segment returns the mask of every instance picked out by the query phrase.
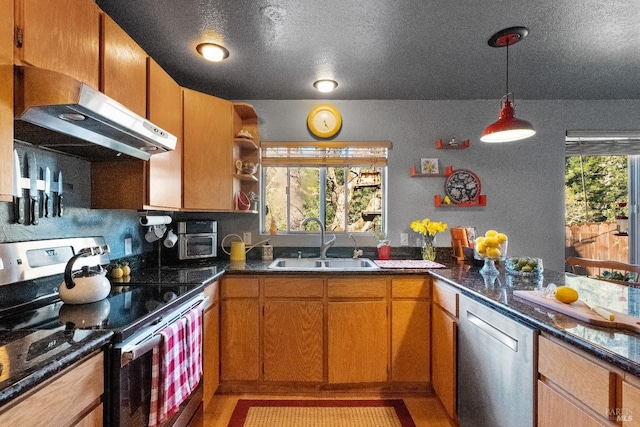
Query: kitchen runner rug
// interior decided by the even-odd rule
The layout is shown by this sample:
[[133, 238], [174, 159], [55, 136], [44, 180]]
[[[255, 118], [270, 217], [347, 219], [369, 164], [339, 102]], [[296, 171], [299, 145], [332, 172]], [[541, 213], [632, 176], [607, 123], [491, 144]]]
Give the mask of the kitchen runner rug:
[[402, 399], [362, 400], [251, 400], [239, 399], [227, 427], [396, 427], [416, 427], [414, 422]]

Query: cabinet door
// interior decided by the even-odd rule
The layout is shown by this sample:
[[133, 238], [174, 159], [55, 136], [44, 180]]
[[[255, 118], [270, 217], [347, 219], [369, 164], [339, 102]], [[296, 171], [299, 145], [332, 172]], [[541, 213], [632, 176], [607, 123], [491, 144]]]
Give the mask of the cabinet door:
[[149, 83], [148, 98], [148, 119], [170, 133], [177, 137], [177, 141], [175, 149], [169, 152], [153, 155], [148, 162], [148, 205], [155, 207], [162, 207], [174, 209], [179, 209], [182, 205], [182, 170], [183, 142], [182, 89], [169, 74], [164, 71], [156, 62], [149, 58], [148, 63], [148, 79]]
[[265, 301], [264, 307], [263, 345], [264, 381], [286, 381], [319, 382], [323, 380], [323, 301]]
[[235, 165], [233, 164], [232, 129], [232, 102], [184, 88], [184, 150], [183, 205], [184, 209], [203, 210], [217, 210], [230, 211], [234, 210], [234, 181]]
[[99, 51], [100, 29], [100, 10], [94, 1], [86, 0], [64, 0], [52, 1], [30, 0], [16, 0], [17, 24], [20, 28], [22, 43], [17, 46], [16, 56], [22, 63], [56, 71], [73, 77], [97, 89], [99, 88]]
[[430, 333], [429, 329], [430, 319], [430, 301], [422, 300], [401, 300], [392, 302], [392, 328], [391, 377], [392, 381], [409, 382], [428, 382], [430, 378]]
[[347, 383], [386, 382], [389, 353], [387, 305], [385, 301], [343, 301], [339, 302], [329, 302], [328, 307], [328, 383]]
[[260, 307], [258, 299], [231, 299], [222, 301], [221, 306], [221, 380], [226, 381], [250, 381], [259, 379], [259, 321]]
[[101, 91], [142, 117], [146, 117], [147, 93], [147, 54], [120, 26], [107, 15], [102, 13], [102, 36], [101, 40], [102, 46], [101, 52], [102, 56], [101, 67]]
[[625, 427], [635, 427], [640, 426], [640, 388], [633, 385], [623, 380], [622, 385], [622, 404], [620, 405], [618, 417]]
[[434, 304], [432, 308], [431, 328], [432, 334], [431, 340], [432, 346], [432, 376], [431, 380], [435, 392], [442, 403], [449, 416], [455, 419], [456, 415], [456, 343], [457, 321], [438, 305]]
[[13, 177], [11, 164], [13, 164], [13, 123], [14, 119], [13, 106], [13, 42], [14, 38], [13, 31], [14, 26], [13, 1], [9, 0], [0, 0], [0, 164], [5, 165], [0, 171], [0, 201], [12, 201], [12, 187]]
[[203, 380], [204, 384], [203, 397], [203, 403], [205, 407], [209, 404], [219, 385], [220, 379], [220, 332], [219, 328], [220, 320], [220, 307], [218, 295], [218, 281], [205, 287], [205, 295], [211, 299], [211, 303], [207, 309], [203, 312]]

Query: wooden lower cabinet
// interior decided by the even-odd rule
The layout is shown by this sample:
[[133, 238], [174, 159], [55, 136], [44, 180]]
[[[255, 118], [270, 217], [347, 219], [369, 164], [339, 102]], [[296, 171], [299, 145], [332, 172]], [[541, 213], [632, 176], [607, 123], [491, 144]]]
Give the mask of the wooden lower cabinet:
[[409, 277], [407, 278], [392, 278], [391, 283], [391, 381], [398, 382], [412, 382], [429, 383], [431, 374], [429, 362], [431, 358], [430, 331], [428, 326], [431, 322], [430, 308], [431, 288], [428, 277]]
[[260, 377], [260, 320], [261, 314], [259, 296], [259, 280], [255, 278], [234, 277], [232, 278], [223, 278], [221, 285], [221, 334], [220, 332], [221, 381], [257, 381]]
[[205, 287], [205, 294], [209, 299], [209, 305], [204, 309], [203, 316], [203, 406], [207, 407], [218, 388], [220, 381], [220, 329], [219, 331], [220, 319], [219, 280]]
[[263, 381], [319, 382], [323, 381], [323, 301], [265, 301], [264, 306], [263, 329]]
[[104, 356], [101, 351], [88, 358], [69, 367], [56, 377], [29, 393], [25, 393], [25, 397], [0, 408], [0, 426], [34, 426], [39, 425], [62, 426], [101, 426], [103, 422], [103, 407], [101, 401], [104, 390]]
[[632, 384], [627, 381], [622, 381], [621, 386], [622, 391], [621, 396], [621, 402], [615, 414], [617, 419], [622, 422], [622, 425], [626, 427], [636, 427], [640, 426], [640, 379], [634, 378], [636, 385]]
[[388, 341], [388, 328], [387, 305], [386, 301], [345, 301], [341, 302], [328, 302], [328, 382], [332, 384], [341, 383], [355, 383], [386, 382], [387, 378], [389, 346]]
[[430, 378], [430, 279], [423, 277], [407, 282], [403, 280], [396, 283], [397, 292], [392, 298], [393, 276], [356, 276], [340, 278], [334, 275], [310, 277], [306, 276], [278, 276], [269, 274], [261, 276], [237, 275], [223, 277], [221, 284], [221, 391], [247, 392], [287, 386], [315, 390], [326, 388], [336, 389], [342, 386], [392, 390], [428, 390]]
[[561, 425], [564, 427], [595, 427], [609, 425], [597, 420], [578, 406], [573, 401], [551, 388], [541, 381], [538, 381], [538, 426], [543, 427], [545, 426], [554, 427]]
[[433, 287], [433, 299], [431, 323], [431, 370], [432, 374], [431, 379], [433, 388], [448, 414], [453, 419], [457, 418], [456, 403], [456, 396], [457, 348], [458, 294], [453, 287], [438, 280], [434, 280]]

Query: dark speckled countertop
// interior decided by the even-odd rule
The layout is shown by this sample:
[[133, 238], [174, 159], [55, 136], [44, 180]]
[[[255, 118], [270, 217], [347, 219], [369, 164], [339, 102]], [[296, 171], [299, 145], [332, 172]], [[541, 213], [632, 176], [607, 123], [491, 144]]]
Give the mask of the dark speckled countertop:
[[[96, 331], [90, 330], [71, 332], [67, 331], [62, 327], [52, 330], [28, 330], [6, 331], [0, 332], [0, 406], [58, 373], [87, 356], [99, 350], [110, 342], [112, 333], [108, 331]], [[23, 356], [26, 352], [28, 362], [14, 360], [15, 356]], [[47, 343], [48, 349], [39, 348], [39, 343]], [[56, 343], [57, 348], [52, 348], [52, 343]]]

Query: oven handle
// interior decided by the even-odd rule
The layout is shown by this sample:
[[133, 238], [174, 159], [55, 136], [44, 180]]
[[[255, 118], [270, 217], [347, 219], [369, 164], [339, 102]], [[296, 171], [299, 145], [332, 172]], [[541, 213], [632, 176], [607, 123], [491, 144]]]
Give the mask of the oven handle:
[[196, 307], [206, 307], [210, 298], [208, 295], [203, 298], [199, 299], [198, 303], [189, 307], [187, 310], [180, 310], [179, 315], [171, 318], [169, 322], [164, 322], [158, 326], [155, 327], [155, 333], [148, 339], [136, 345], [130, 346], [123, 346], [121, 349], [121, 367], [125, 366], [131, 362], [139, 358], [157, 346], [162, 342], [162, 336], [158, 333], [165, 327], [182, 317], [190, 310]]

